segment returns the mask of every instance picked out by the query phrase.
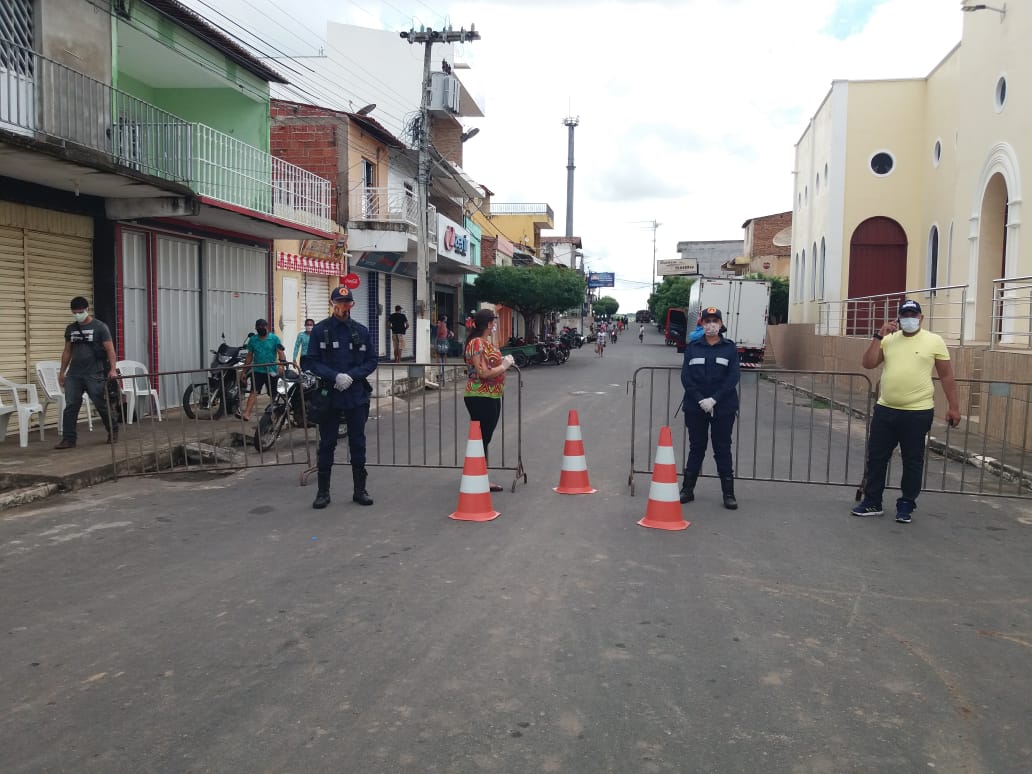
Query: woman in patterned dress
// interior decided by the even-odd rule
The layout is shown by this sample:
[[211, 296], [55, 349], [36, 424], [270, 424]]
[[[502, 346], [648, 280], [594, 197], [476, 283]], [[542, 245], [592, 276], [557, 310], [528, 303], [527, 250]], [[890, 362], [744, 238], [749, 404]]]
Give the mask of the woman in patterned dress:
[[[488, 447], [501, 414], [501, 399], [504, 391], [505, 371], [513, 365], [514, 359], [509, 355], [503, 356], [493, 341], [496, 316], [491, 309], [482, 309], [473, 314], [474, 327], [464, 349], [464, 357], [467, 368], [467, 383], [463, 399], [471, 419], [480, 422], [485, 458], [488, 458]], [[490, 484], [491, 492], [500, 492], [504, 488], [499, 485]]]

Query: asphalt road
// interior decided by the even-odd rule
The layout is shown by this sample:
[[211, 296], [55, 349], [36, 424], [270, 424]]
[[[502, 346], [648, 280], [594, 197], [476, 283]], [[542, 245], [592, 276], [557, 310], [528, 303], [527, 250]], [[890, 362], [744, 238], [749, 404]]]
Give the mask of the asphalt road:
[[[367, 509], [351, 503], [348, 469], [336, 471], [331, 507], [313, 512], [314, 487], [298, 487], [299, 466], [254, 469], [231, 475], [175, 474], [123, 480], [0, 514], [0, 772], [513, 772], [1018, 772], [1032, 770], [1032, 506], [1016, 500], [923, 494], [912, 525], [851, 517], [852, 490], [846, 487], [742, 481], [737, 512], [722, 509], [716, 480], [701, 479], [685, 532], [650, 531], [635, 524], [645, 511], [649, 478], [639, 474], [635, 498], [627, 490], [631, 436], [627, 382], [640, 364], [675, 365], [678, 357], [651, 332], [645, 345], [625, 336], [599, 360], [587, 346], [562, 365], [524, 371], [522, 459], [530, 482], [493, 497], [501, 517], [488, 523], [452, 522], [460, 474], [451, 468], [374, 467], [368, 487], [377, 504]], [[579, 410], [594, 496], [556, 495], [568, 411]], [[435, 397], [394, 409], [427, 430], [460, 424]], [[514, 432], [506, 432], [507, 464], [516, 453]]]

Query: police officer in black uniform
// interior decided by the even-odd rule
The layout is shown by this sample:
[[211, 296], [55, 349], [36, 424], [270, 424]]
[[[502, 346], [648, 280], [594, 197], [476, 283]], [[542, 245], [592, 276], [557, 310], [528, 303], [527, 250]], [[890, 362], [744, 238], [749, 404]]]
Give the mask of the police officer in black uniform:
[[377, 356], [372, 346], [368, 329], [349, 316], [355, 299], [348, 288], [339, 286], [331, 292], [332, 315], [316, 324], [311, 332], [304, 367], [319, 376], [325, 386], [331, 387], [331, 410], [326, 412], [319, 424], [318, 469], [318, 490], [312, 508], [325, 508], [330, 502], [330, 482], [340, 422], [346, 422], [354, 486], [353, 501], [366, 506], [374, 503], [366, 490], [367, 472], [365, 467], [366, 455], [365, 425], [369, 414], [371, 388], [366, 378], [377, 368]]
[[694, 501], [694, 488], [701, 469], [707, 447], [708, 436], [712, 437], [713, 453], [721, 483], [724, 508], [737, 509], [734, 488], [733, 461], [731, 451], [732, 430], [739, 407], [738, 388], [740, 372], [739, 358], [735, 342], [725, 338], [721, 311], [715, 307], [706, 307], [700, 314], [703, 336], [687, 345], [682, 366], [681, 379], [685, 392], [683, 403], [685, 422], [689, 437], [689, 451], [684, 470], [684, 479], [680, 494], [680, 503]]

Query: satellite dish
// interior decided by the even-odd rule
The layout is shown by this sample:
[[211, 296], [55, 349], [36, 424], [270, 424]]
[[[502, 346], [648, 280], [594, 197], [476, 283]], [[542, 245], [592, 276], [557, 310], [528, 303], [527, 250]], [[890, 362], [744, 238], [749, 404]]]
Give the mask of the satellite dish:
[[376, 103], [366, 105], [357, 111], [357, 115], [365, 116], [372, 112], [376, 107]]
[[772, 245], [779, 247], [787, 247], [791, 246], [792, 236], [792, 227], [789, 226], [776, 233], [772, 240]]

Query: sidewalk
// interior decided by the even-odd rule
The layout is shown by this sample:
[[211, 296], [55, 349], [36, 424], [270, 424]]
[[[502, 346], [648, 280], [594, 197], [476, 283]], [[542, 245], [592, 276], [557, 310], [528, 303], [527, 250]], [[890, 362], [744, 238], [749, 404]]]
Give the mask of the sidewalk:
[[[0, 443], [0, 511], [28, 503], [59, 492], [66, 492], [114, 479], [117, 471], [139, 470], [146, 464], [153, 468], [155, 452], [168, 446], [165, 437], [183, 420], [179, 406], [163, 407], [164, 423], [148, 415], [131, 425], [122, 424], [119, 443], [115, 448], [105, 443], [107, 434], [98, 416], [94, 416], [94, 429], [90, 432], [85, 421], [79, 423], [77, 445], [74, 449], [57, 450], [53, 448], [60, 439], [54, 421], [46, 426], [41, 441], [38, 425], [30, 430], [28, 447], [20, 448], [16, 431]], [[378, 366], [371, 379], [374, 399], [400, 397], [418, 392], [428, 386], [427, 375], [436, 386], [439, 382], [439, 366], [383, 363]], [[234, 436], [232, 445], [239, 446], [254, 433], [255, 421], [244, 423], [233, 417], [205, 425], [205, 436]], [[446, 368], [446, 383], [464, 378], [465, 368], [457, 358], [451, 358]], [[254, 418], [260, 416], [266, 401], [263, 395], [255, 409]], [[204, 442], [206, 438], [183, 437], [184, 442]]]

